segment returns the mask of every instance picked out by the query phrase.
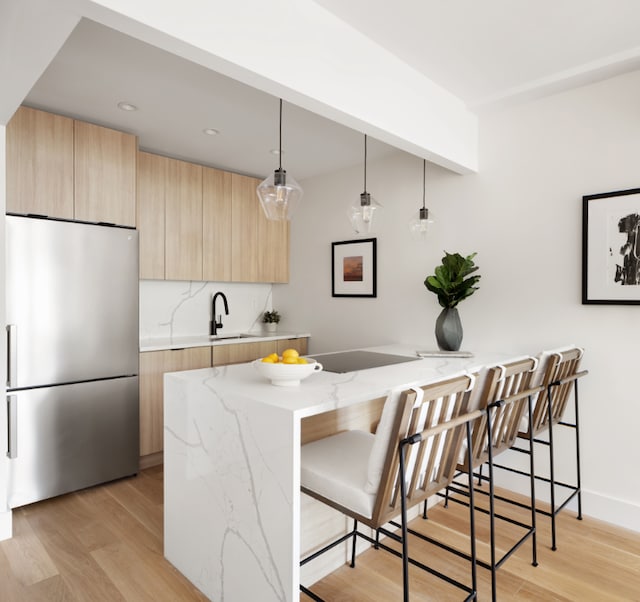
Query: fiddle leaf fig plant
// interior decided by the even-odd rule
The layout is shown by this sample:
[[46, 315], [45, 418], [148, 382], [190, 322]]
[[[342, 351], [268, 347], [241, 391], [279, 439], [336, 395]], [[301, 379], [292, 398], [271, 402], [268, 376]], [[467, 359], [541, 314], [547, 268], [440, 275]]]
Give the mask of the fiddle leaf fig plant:
[[435, 274], [427, 277], [424, 282], [427, 289], [437, 295], [440, 306], [444, 308], [454, 308], [463, 300], [472, 295], [478, 288], [477, 284], [481, 276], [477, 275], [469, 276], [479, 269], [473, 262], [476, 252], [464, 257], [458, 253], [450, 254], [445, 251], [445, 256], [441, 259], [441, 264], [435, 268]]

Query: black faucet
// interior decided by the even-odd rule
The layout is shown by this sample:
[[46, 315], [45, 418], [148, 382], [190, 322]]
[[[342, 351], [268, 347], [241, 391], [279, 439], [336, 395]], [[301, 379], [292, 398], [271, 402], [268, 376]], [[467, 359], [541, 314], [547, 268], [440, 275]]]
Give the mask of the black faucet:
[[211, 315], [210, 328], [210, 335], [217, 335], [217, 330], [223, 327], [221, 314], [216, 319], [216, 301], [219, 295], [221, 296], [224, 303], [225, 314], [229, 315], [228, 303], [225, 295], [221, 292], [216, 292], [212, 299]]

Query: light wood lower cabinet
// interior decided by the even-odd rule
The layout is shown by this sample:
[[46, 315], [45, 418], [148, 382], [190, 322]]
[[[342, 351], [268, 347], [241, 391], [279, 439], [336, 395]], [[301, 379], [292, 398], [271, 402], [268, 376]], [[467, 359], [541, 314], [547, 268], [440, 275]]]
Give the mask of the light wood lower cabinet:
[[139, 364], [140, 447], [141, 468], [145, 468], [162, 462], [163, 438], [163, 375], [168, 372], [197, 369], [251, 361], [274, 352], [281, 354], [286, 348], [294, 348], [302, 355], [307, 353], [308, 337], [251, 342], [208, 347], [198, 347], [173, 350], [153, 351], [140, 353]]
[[196, 347], [186, 349], [146, 352], [140, 353], [139, 375], [140, 397], [140, 457], [161, 452], [163, 448], [163, 374], [169, 372], [211, 367], [211, 347]]
[[308, 338], [303, 337], [301, 338], [284, 339], [269, 341], [260, 341], [249, 343], [222, 345], [212, 347], [212, 362], [213, 366], [219, 366], [237, 363], [249, 362], [275, 352], [279, 354], [286, 349], [291, 348], [295, 349], [302, 355], [307, 354], [308, 342]]

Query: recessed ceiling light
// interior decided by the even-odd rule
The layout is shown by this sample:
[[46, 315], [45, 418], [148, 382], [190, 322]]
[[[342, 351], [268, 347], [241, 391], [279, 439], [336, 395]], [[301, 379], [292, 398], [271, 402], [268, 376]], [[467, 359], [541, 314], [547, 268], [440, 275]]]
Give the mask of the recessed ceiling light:
[[284, 154], [284, 150], [280, 151], [279, 149], [272, 149], [269, 151], [271, 155], [272, 154], [278, 156], [276, 155]]
[[212, 128], [205, 128], [204, 130], [203, 128], [203, 133], [210, 136], [214, 136], [219, 134], [220, 133], [219, 130]]
[[123, 101], [118, 103], [118, 108], [124, 111], [137, 111], [138, 107], [128, 102]]

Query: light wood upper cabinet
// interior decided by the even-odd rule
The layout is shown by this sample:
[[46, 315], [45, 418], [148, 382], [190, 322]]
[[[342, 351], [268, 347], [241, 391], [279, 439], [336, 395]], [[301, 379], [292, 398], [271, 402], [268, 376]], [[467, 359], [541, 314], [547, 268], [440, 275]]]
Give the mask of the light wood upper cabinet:
[[147, 279], [185, 280], [224, 282], [287, 282], [289, 275], [289, 222], [270, 222], [263, 214], [256, 192], [259, 179], [141, 152], [138, 156], [138, 226], [140, 238], [140, 278]]
[[205, 167], [203, 171], [203, 217], [202, 221], [203, 229], [203, 281], [232, 281], [232, 173]]
[[168, 166], [165, 194], [165, 246], [165, 279], [170, 280], [195, 280], [199, 281], [203, 280], [202, 259], [202, 224], [203, 216], [202, 193], [202, 166], [170, 158]]
[[7, 173], [6, 180], [7, 188], [6, 211], [21, 214], [35, 214], [66, 219], [74, 219], [73, 143], [74, 123], [72, 119], [21, 106], [9, 122], [6, 129], [6, 161]]
[[258, 256], [261, 251], [258, 239], [258, 221], [260, 209], [256, 189], [261, 180], [233, 173], [232, 178], [232, 280], [236, 282], [259, 282], [258, 263]]
[[74, 175], [75, 197], [75, 219], [92, 222], [103, 222], [136, 227], [136, 166], [137, 138], [130, 134], [75, 120], [74, 125]]
[[161, 451], [163, 447], [163, 394], [164, 388], [163, 379], [164, 373], [169, 372], [211, 367], [211, 347], [198, 347], [185, 349], [148, 352], [141, 353], [139, 365], [140, 409], [140, 455], [143, 456]]
[[155, 279], [162, 280], [165, 276], [165, 182], [167, 178], [169, 160], [165, 157], [145, 152], [138, 152], [137, 203], [137, 224], [139, 236], [139, 266], [141, 279]]
[[289, 274], [289, 222], [280, 222], [267, 220], [261, 207], [256, 193], [256, 189], [261, 180], [233, 173], [232, 181], [232, 280], [238, 282], [288, 282]]
[[278, 221], [268, 220], [259, 205], [258, 210], [258, 225], [257, 240], [259, 245], [258, 250], [258, 280], [263, 282], [286, 283], [289, 279], [289, 221]]

